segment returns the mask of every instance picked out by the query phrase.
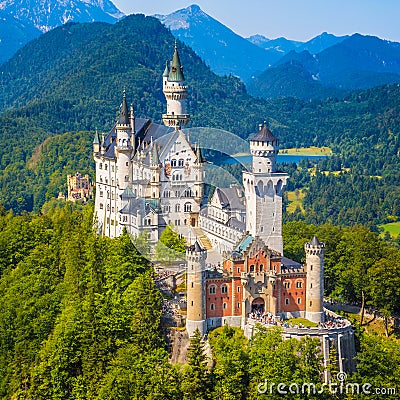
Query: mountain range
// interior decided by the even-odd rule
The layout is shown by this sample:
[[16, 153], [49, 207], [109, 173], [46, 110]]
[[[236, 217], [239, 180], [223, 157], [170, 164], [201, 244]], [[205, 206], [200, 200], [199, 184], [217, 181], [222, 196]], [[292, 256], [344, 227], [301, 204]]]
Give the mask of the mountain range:
[[0, 64], [8, 59], [20, 48], [29, 41], [38, 37], [41, 33], [46, 32], [56, 27], [72, 21], [79, 22], [87, 22], [100, 21], [113, 23], [125, 15], [109, 0], [43, 0], [39, 1], [23, 0], [2, 0], [0, 3]]
[[245, 39], [205, 13], [196, 4], [167, 15], [154, 15], [169, 28], [175, 37], [179, 38], [196, 51], [216, 74], [238, 76], [246, 83], [249, 93], [255, 96], [269, 98], [292, 96], [304, 99], [342, 96], [354, 89], [364, 89], [380, 85], [400, 82], [400, 70], [399, 43], [382, 40], [376, 37], [355, 34], [351, 36], [335, 36], [326, 32], [304, 43], [283, 38], [269, 39], [261, 35], [255, 35]]
[[[342, 97], [351, 90], [364, 89], [380, 85], [400, 82], [399, 49], [400, 44], [373, 37], [356, 34], [352, 36], [336, 36], [325, 32], [306, 42], [295, 41], [284, 38], [270, 39], [258, 34], [247, 38], [242, 37], [204, 12], [195, 4], [167, 15], [155, 15], [172, 33], [195, 51], [216, 74], [223, 75], [231, 75], [239, 77], [245, 83], [250, 94], [257, 97], [271, 98], [291, 96], [306, 100], [331, 97]], [[8, 59], [20, 48], [31, 40], [50, 30], [67, 22], [84, 22], [101, 21], [113, 23], [124, 16], [110, 0], [45, 0], [41, 1], [21, 0], [3, 0], [0, 4], [0, 64]]]
[[313, 38], [306, 42], [304, 42], [289, 40], [283, 37], [273, 39], [269, 39], [262, 35], [254, 35], [247, 38], [249, 41], [266, 50], [274, 49], [282, 53], [282, 55], [286, 54], [292, 51], [300, 52], [306, 50], [313, 54], [319, 53], [329, 47], [341, 42], [349, 36], [340, 36], [340, 37], [324, 32], [323, 33]]

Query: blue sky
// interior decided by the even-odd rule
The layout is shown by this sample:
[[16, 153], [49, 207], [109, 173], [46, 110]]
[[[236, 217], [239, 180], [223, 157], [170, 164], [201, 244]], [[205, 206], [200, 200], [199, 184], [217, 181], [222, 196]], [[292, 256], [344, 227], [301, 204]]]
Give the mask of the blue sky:
[[262, 34], [270, 39], [282, 36], [291, 39], [305, 41], [325, 31], [337, 35], [343, 35], [357, 33], [377, 36], [381, 38], [400, 42], [400, 0], [239, 0], [193, 0], [189, 1], [181, 0], [112, 0], [115, 5], [127, 14], [134, 13], [143, 13], [147, 15], [157, 14], [167, 14], [195, 3], [199, 5], [205, 12], [218, 20], [239, 34], [246, 37], [255, 34]]

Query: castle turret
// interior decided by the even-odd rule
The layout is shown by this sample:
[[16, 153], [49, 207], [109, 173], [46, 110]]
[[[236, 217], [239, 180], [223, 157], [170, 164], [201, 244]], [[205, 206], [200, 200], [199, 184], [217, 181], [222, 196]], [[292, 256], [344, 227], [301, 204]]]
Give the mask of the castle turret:
[[253, 158], [252, 165], [252, 171], [243, 171], [243, 185], [245, 190], [246, 202], [246, 229], [253, 237], [258, 236], [266, 243], [268, 247], [283, 254], [282, 225], [282, 201], [284, 188], [288, 177], [286, 173], [277, 171], [276, 166], [276, 159], [279, 149], [279, 141], [264, 123], [260, 125], [259, 131], [250, 141], [250, 150]]
[[167, 64], [163, 74], [163, 91], [167, 101], [167, 112], [161, 116], [165, 125], [177, 127], [189, 124], [190, 116], [186, 111], [186, 101], [188, 90], [188, 88], [185, 84], [185, 80], [181, 63], [176, 43], [175, 45], [173, 57], [169, 68]]
[[131, 179], [130, 174], [130, 162], [133, 152], [132, 141], [134, 144], [132, 125], [135, 121], [132, 121], [133, 116], [129, 113], [125, 90], [124, 92], [120, 113], [115, 127], [116, 135], [116, 143], [115, 154], [117, 158], [117, 169], [118, 173], [117, 178], [119, 189], [124, 190], [128, 185]]
[[195, 177], [194, 190], [195, 200], [199, 205], [201, 201], [203, 196], [203, 187], [204, 189], [203, 180], [203, 165], [204, 161], [201, 150], [200, 144], [199, 141], [196, 145], [195, 153], [196, 155], [196, 160], [193, 167], [195, 172]]
[[129, 118], [130, 116], [131, 134], [130, 141], [133, 153], [135, 152], [135, 137], [136, 133], [135, 128], [135, 114], [133, 104], [131, 104], [130, 107], [130, 113]]
[[324, 260], [325, 244], [320, 242], [315, 235], [310, 242], [305, 243], [307, 277], [306, 300], [306, 318], [309, 320], [317, 323], [324, 322], [323, 304], [324, 288]]
[[100, 138], [97, 129], [96, 130], [93, 141], [93, 153], [96, 154], [100, 152]]
[[198, 328], [202, 335], [206, 333], [207, 329], [206, 322], [206, 312], [205, 308], [206, 304], [205, 299], [205, 263], [207, 255], [207, 251], [200, 246], [197, 240], [193, 245], [187, 247], [186, 253], [187, 263], [187, 310], [186, 329], [190, 337]]
[[160, 197], [160, 178], [161, 166], [157, 144], [152, 142], [150, 152], [150, 166], [151, 174], [150, 181], [151, 193], [151, 197], [157, 199]]

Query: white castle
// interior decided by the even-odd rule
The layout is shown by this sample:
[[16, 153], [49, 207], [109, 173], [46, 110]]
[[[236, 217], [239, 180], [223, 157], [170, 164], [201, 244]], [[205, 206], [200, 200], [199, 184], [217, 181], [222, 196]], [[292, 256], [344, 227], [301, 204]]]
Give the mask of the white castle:
[[267, 246], [282, 253], [282, 197], [287, 175], [276, 170], [276, 160], [279, 142], [265, 124], [260, 126], [260, 131], [250, 140], [250, 150], [253, 157], [252, 170], [243, 172], [243, 187], [217, 188], [209, 204], [203, 203], [204, 185], [204, 162], [199, 144], [192, 144], [181, 128], [189, 123], [190, 117], [186, 110], [187, 86], [176, 44], [172, 61], [166, 65], [163, 75], [163, 92], [166, 98], [167, 112], [161, 116], [165, 125], [158, 125], [148, 119], [136, 118], [132, 104], [128, 107], [125, 91], [123, 97], [119, 115], [111, 131], [101, 137], [97, 132], [93, 142], [93, 153], [96, 164], [96, 180], [95, 216], [99, 234], [115, 238], [122, 234], [124, 227], [132, 236], [144, 231], [149, 231], [152, 244], [156, 243], [162, 231], [169, 223], [173, 223], [182, 235], [190, 236], [189, 227], [201, 229], [216, 252], [231, 251], [246, 232], [261, 238]]
[[135, 118], [133, 106], [128, 107], [125, 92], [122, 101], [119, 116], [112, 130], [101, 138], [96, 134], [93, 144], [94, 159], [96, 163], [96, 187], [95, 214], [99, 234], [111, 237], [116, 237], [122, 234], [124, 227], [131, 235], [137, 235], [145, 230], [150, 233], [151, 242], [156, 243], [163, 229], [171, 222], [178, 228], [192, 226], [197, 226], [201, 200], [203, 196], [203, 162], [200, 147], [196, 145], [191, 145], [188, 139], [182, 131], [181, 126], [188, 124], [190, 117], [186, 110], [186, 100], [188, 88], [185, 84], [183, 70], [176, 45], [172, 60], [166, 67], [163, 76], [163, 91], [167, 101], [167, 112], [162, 116], [165, 126], [158, 125], [147, 119]]

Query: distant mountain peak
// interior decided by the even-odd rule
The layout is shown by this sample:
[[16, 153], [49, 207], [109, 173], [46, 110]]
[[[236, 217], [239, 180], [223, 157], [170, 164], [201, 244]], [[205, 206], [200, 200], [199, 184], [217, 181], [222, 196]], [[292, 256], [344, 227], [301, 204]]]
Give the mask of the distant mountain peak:
[[38, 29], [43, 32], [48, 31], [69, 21], [84, 22], [89, 22], [100, 21], [113, 23], [125, 15], [109, 0], [42, 0], [38, 1], [24, 0], [2, 0], [0, 3], [0, 9], [20, 21], [29, 21]]
[[195, 12], [201, 12], [199, 11], [203, 12], [202, 11], [199, 5], [195, 4], [193, 4], [188, 7], [186, 8], [189, 10], [194, 13]]
[[185, 8], [180, 9], [167, 15], [159, 14], [152, 15], [158, 19], [166, 26], [172, 31], [182, 29], [189, 29], [193, 21], [208, 20], [212, 18], [202, 10], [196, 3]]

